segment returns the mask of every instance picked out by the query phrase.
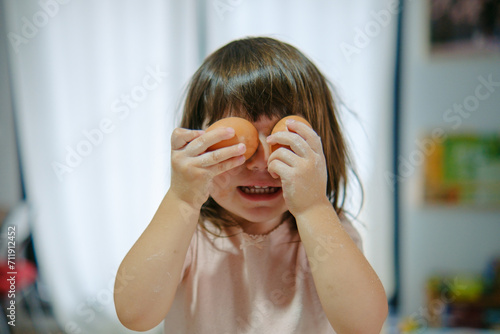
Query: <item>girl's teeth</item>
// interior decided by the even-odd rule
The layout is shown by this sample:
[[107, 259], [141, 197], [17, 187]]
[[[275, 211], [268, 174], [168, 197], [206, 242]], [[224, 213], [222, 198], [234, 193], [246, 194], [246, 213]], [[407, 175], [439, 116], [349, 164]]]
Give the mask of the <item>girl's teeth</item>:
[[244, 192], [248, 194], [269, 194], [274, 193], [280, 188], [274, 187], [262, 186], [254, 186], [252, 187], [241, 187]]

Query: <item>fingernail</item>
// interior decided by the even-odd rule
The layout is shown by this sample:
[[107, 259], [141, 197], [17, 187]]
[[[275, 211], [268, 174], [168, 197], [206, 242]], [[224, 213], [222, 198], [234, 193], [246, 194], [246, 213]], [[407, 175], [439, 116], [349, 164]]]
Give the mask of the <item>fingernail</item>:
[[287, 119], [285, 123], [287, 125], [295, 122], [295, 120], [291, 119]]
[[234, 134], [235, 132], [236, 131], [232, 128], [228, 127], [227, 129], [226, 127], [227, 132], [231, 134]]
[[246, 145], [242, 143], [241, 143], [239, 144], [238, 145], [238, 151], [245, 152], [246, 150]]

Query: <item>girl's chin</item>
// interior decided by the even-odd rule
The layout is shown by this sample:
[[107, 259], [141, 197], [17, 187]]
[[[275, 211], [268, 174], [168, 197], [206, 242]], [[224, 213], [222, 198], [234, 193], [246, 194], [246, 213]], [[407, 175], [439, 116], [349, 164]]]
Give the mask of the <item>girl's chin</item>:
[[214, 198], [214, 199], [224, 211], [221, 213], [222, 219], [225, 215], [228, 219], [241, 224], [274, 224], [275, 222], [279, 222], [284, 218], [284, 214], [288, 211], [283, 198], [280, 193], [279, 196], [274, 195], [275, 199], [272, 203], [267, 201], [248, 201], [242, 200], [223, 201], [222, 199]]
[[276, 211], [276, 208], [269, 208], [265, 209], [261, 208], [260, 209], [256, 209], [249, 212], [233, 213], [233, 215], [237, 221], [241, 224], [261, 225], [274, 225], [280, 222], [283, 218], [286, 211], [285, 209], [283, 210]]

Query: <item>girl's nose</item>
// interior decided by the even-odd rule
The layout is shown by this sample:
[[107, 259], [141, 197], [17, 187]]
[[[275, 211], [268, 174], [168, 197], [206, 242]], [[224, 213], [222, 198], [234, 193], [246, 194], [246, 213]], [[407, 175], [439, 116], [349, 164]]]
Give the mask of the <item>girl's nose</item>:
[[266, 141], [267, 136], [263, 135], [264, 134], [259, 133], [259, 145], [254, 155], [247, 160], [246, 165], [249, 170], [256, 170], [260, 171], [267, 170], [267, 166], [268, 158], [270, 154], [270, 150], [269, 146]]

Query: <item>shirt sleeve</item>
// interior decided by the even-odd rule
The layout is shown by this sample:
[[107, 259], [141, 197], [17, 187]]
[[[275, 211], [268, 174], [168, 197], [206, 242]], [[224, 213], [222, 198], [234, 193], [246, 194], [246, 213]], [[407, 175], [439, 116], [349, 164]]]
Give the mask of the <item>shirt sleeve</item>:
[[363, 252], [363, 245], [361, 237], [358, 231], [353, 225], [351, 221], [345, 217], [342, 213], [339, 217], [342, 225], [344, 229], [348, 234], [361, 252]]

